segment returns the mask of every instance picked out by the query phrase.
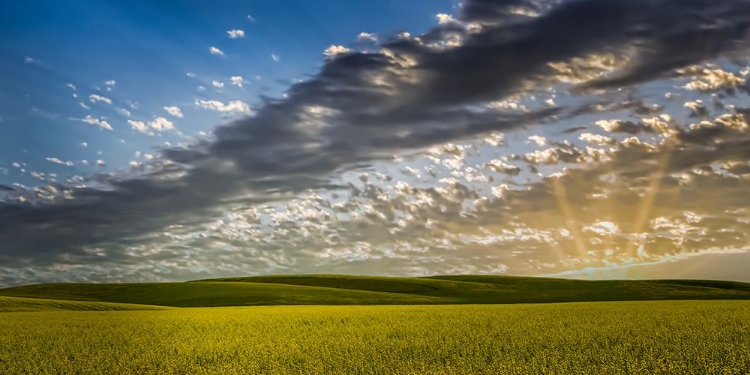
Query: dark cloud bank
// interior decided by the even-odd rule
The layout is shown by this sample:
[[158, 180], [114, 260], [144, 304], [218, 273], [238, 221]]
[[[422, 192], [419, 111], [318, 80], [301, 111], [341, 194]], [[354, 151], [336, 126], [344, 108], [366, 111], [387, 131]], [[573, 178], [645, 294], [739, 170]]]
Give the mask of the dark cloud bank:
[[[750, 1], [733, 0], [587, 0], [579, 1], [469, 0], [463, 3], [456, 20], [444, 22], [422, 36], [397, 35], [366, 51], [350, 52], [328, 60], [318, 74], [290, 87], [284, 99], [266, 98], [254, 115], [217, 127], [212, 138], [188, 147], [165, 149], [161, 159], [136, 176], [100, 176], [90, 180], [87, 187], [55, 185], [42, 191], [17, 187], [0, 187], [11, 192], [0, 204], [0, 267], [10, 270], [59, 265], [136, 264], [160, 259], [125, 251], [143, 242], [143, 238], [181, 228], [201, 225], [236, 204], [245, 206], [289, 199], [311, 189], [330, 190], [342, 189], [332, 177], [407, 152], [442, 143], [464, 140], [483, 134], [563, 121], [573, 125], [578, 117], [604, 111], [638, 111], [621, 100], [620, 89], [678, 77], [677, 69], [723, 57], [731, 59], [746, 51], [750, 21]], [[595, 203], [581, 191], [596, 194], [595, 188], [623, 194], [617, 204], [627, 204], [629, 193], [649, 184], [653, 162], [658, 162], [665, 148], [619, 141], [612, 159], [600, 167], [573, 172], [561, 179], [580, 221], [588, 215], [593, 223]], [[750, 141], [740, 126], [717, 122], [689, 129], [673, 124], [675, 131], [666, 162], [665, 186], [680, 185], [674, 176], [717, 161], [746, 160], [750, 155]], [[556, 212], [548, 227], [571, 227], [559, 211], [559, 183], [546, 178], [495, 203], [496, 210], [473, 219], [446, 219], [445, 229], [515, 221], [535, 222], [536, 213], [553, 206]], [[570, 92], [557, 105], [535, 105], [524, 111], [493, 109], [488, 103], [542, 93], [551, 88]], [[675, 195], [658, 196], [652, 217], [663, 205], [666, 217], [674, 213], [675, 199], [700, 212], [711, 205], [696, 187]], [[585, 160], [581, 150], [558, 144], [555, 164]], [[631, 232], [644, 231], [636, 211], [609, 221], [632, 224]], [[727, 194], [724, 207], [740, 215], [746, 204], [733, 194]], [[640, 134], [638, 123], [622, 123], [609, 129], [614, 133]], [[692, 177], [708, 189], [721, 178], [708, 172]], [[618, 178], [610, 187], [584, 183], [612, 173]], [[623, 235], [620, 247], [627, 248], [633, 239]], [[738, 177], [746, 165], [732, 165]], [[580, 248], [572, 238], [566, 248]], [[425, 236], [425, 229], [408, 234]], [[722, 222], [710, 224], [717, 232]]]

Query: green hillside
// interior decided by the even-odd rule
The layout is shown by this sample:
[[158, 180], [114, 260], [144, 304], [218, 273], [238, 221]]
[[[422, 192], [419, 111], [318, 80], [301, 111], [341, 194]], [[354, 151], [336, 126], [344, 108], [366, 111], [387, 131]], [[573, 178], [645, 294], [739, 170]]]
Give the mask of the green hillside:
[[128, 303], [182, 307], [246, 306], [259, 305], [347, 305], [370, 304], [428, 304], [453, 303], [453, 300], [416, 295], [328, 288], [270, 284], [231, 282], [191, 282], [189, 283], [148, 283], [126, 284], [43, 284], [4, 289], [0, 289], [0, 295], [25, 297], [65, 299], [70, 300]]
[[129, 303], [181, 307], [243, 306], [262, 305], [356, 305], [433, 304], [490, 304], [650, 300], [750, 299], [750, 284], [713, 281], [687, 280], [631, 281], [590, 281], [521, 277], [491, 276], [446, 276], [410, 278], [337, 275], [291, 275], [287, 276], [266, 276], [204, 280], [181, 283], [93, 284], [42, 284], [0, 289], [0, 295], [31, 298], [100, 302]]
[[95, 302], [47, 299], [37, 298], [5, 297], [0, 297], [0, 312], [20, 312], [43, 311], [113, 311], [136, 310], [162, 310], [166, 307], [123, 303], [117, 303]]
[[714, 281], [688, 280], [630, 280], [594, 281], [525, 277], [461, 275], [410, 278], [339, 275], [282, 275], [203, 280], [198, 282], [237, 282], [293, 285], [309, 287], [321, 287], [351, 290], [365, 290], [451, 299], [458, 303], [529, 303], [652, 300], [709, 299], [750, 299], [750, 284]]

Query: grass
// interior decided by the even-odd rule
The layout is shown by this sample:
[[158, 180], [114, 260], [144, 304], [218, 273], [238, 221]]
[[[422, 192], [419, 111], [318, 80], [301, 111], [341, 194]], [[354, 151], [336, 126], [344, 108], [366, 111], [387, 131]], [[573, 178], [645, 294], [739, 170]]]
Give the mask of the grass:
[[0, 289], [0, 296], [102, 302], [131, 303], [179, 307], [245, 306], [258, 305], [409, 305], [432, 304], [488, 304], [655, 300], [750, 299], [750, 284], [708, 281], [673, 280], [657, 281], [590, 281], [498, 276], [451, 276], [411, 278], [334, 275], [293, 275], [204, 280], [182, 283], [98, 284], [42, 284]]
[[451, 300], [416, 295], [314, 287], [301, 287], [286, 285], [276, 285], [230, 282], [202, 282], [198, 283], [148, 283], [126, 284], [41, 284], [0, 290], [0, 295], [36, 298], [52, 298], [72, 300], [129, 303], [182, 307], [250, 306], [257, 305], [322, 305], [393, 304], [410, 304], [447, 303]]
[[391, 306], [290, 306], [169, 309], [162, 311], [67, 312], [3, 313], [0, 322], [0, 374], [115, 373], [206, 374], [483, 374], [565, 374], [569, 373], [614, 374], [747, 374], [750, 364], [750, 301], [652, 301], [628, 302], [516, 305]]

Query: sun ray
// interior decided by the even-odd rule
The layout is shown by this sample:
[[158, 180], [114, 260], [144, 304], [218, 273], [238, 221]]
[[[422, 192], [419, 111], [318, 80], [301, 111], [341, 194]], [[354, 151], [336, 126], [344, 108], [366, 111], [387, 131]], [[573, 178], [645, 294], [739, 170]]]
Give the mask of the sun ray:
[[566, 191], [559, 178], [554, 176], [550, 178], [560, 210], [566, 222], [566, 226], [574, 240], [578, 256], [582, 259], [586, 258], [588, 254], [585, 244], [581, 235], [577, 221], [574, 216], [572, 210], [568, 201]]
[[[655, 172], [650, 177], [649, 189], [641, 200], [641, 204], [635, 219], [632, 233], [636, 235], [640, 234], [644, 229], [650, 216], [656, 196], [659, 192], [661, 188], [661, 183], [664, 176], [666, 167], [673, 152], [674, 147], [668, 139], [665, 144], [665, 150], [662, 155], [658, 159]], [[632, 258], [636, 255], [641, 244], [644, 240], [631, 241], [626, 252], [627, 258]]]

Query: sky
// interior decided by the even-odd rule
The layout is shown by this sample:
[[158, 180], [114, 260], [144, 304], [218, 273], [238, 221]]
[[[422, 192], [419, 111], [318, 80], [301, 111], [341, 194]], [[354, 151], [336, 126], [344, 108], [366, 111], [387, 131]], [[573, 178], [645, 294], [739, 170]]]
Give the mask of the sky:
[[278, 0], [228, 1], [150, 1], [32, 0], [5, 4], [0, 21], [0, 286], [45, 282], [124, 282], [169, 281], [264, 274], [331, 273], [412, 276], [443, 274], [493, 274], [590, 278], [702, 278], [750, 281], [750, 135], [748, 131], [750, 0], [400, 0], [364, 2]]

